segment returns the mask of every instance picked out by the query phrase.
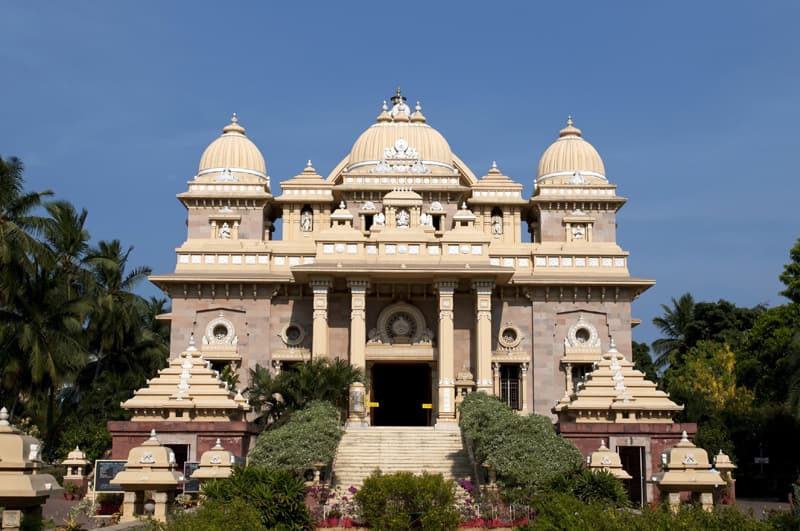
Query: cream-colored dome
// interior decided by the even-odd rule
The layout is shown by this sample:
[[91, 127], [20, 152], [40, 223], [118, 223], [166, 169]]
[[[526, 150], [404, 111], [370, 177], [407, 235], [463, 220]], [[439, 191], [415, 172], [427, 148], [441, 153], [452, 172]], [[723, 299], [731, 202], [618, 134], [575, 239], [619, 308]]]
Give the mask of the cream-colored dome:
[[223, 128], [223, 134], [209, 145], [201, 156], [197, 176], [198, 180], [219, 181], [227, 180], [248, 183], [262, 182], [267, 180], [266, 164], [263, 155], [253, 142], [245, 136], [245, 130], [238, 122], [236, 114], [234, 114], [230, 123]]
[[559, 137], [544, 153], [539, 162], [537, 176], [537, 183], [546, 179], [555, 184], [568, 184], [572, 182], [576, 184], [585, 184], [585, 181], [591, 182], [600, 179], [604, 182], [606, 181], [604, 165], [602, 160], [596, 149], [581, 136], [581, 130], [575, 127], [570, 116], [565, 128], [560, 131]]
[[375, 124], [362, 133], [354, 144], [348, 159], [345, 171], [363, 171], [371, 173], [406, 173], [419, 174], [428, 173], [451, 174], [455, 172], [453, 154], [447, 141], [437, 130], [428, 125], [418, 102], [413, 113], [406, 102], [399, 89], [392, 99], [393, 106], [390, 111], [385, 102]]

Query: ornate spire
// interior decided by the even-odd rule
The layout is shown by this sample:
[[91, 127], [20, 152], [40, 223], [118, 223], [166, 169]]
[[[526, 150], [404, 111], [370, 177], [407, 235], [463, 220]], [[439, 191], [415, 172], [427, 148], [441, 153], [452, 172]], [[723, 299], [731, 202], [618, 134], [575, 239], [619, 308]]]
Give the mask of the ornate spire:
[[566, 125], [569, 127], [573, 126], [573, 122], [571, 114], [570, 116], [569, 114], [567, 120]]
[[9, 420], [8, 422], [9, 416], [8, 411], [5, 406], [1, 408], [3, 409], [0, 409], [0, 426], [9, 426]]

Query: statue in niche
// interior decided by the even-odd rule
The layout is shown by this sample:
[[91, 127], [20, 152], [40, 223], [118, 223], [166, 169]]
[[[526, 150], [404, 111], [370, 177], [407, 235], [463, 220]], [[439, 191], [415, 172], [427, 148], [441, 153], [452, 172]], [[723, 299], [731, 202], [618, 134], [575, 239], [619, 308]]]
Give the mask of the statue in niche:
[[301, 214], [300, 227], [303, 232], [310, 232], [313, 227], [313, 220], [311, 211], [306, 210]]
[[397, 212], [396, 219], [397, 227], [406, 228], [409, 226], [410, 220], [410, 216], [408, 210], [402, 209]]
[[494, 235], [501, 235], [503, 232], [503, 221], [501, 215], [493, 215], [491, 219], [492, 233]]
[[420, 224], [424, 226], [428, 226], [432, 225], [432, 215], [431, 215], [424, 212], [420, 214]]
[[231, 237], [231, 230], [230, 225], [226, 222], [224, 222], [221, 227], [219, 233], [219, 237], [222, 239], [230, 239]]
[[572, 229], [573, 240], [583, 240], [585, 237], [585, 224], [575, 224]]
[[382, 337], [378, 329], [377, 328], [373, 328], [369, 331], [368, 336], [368, 343], [381, 343], [383, 342]]
[[373, 221], [374, 225], [378, 225], [381, 226], [385, 225], [385, 216], [383, 212], [378, 212], [374, 217]]

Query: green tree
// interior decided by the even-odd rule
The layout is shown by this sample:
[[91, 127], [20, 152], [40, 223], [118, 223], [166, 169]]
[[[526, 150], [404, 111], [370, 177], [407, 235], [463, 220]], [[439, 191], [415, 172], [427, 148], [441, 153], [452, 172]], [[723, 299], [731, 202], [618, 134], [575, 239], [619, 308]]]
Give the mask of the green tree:
[[634, 341], [632, 343], [632, 360], [635, 364], [635, 368], [639, 370], [645, 374], [645, 378], [653, 382], [658, 382], [658, 376], [656, 367], [650, 354], [650, 347], [645, 343], [641, 343]]
[[780, 294], [786, 297], [796, 304], [800, 304], [800, 237], [790, 251], [791, 262], [784, 265], [784, 270], [780, 277], [781, 282], [787, 287]]
[[687, 343], [687, 330], [694, 318], [694, 300], [691, 294], [686, 293], [677, 300], [672, 298], [672, 307], [662, 304], [663, 315], [653, 319], [653, 323], [665, 337], [655, 340], [652, 345], [653, 350], [656, 355], [655, 363], [658, 368], [662, 368], [671, 363], [679, 362], [682, 356], [688, 348]]

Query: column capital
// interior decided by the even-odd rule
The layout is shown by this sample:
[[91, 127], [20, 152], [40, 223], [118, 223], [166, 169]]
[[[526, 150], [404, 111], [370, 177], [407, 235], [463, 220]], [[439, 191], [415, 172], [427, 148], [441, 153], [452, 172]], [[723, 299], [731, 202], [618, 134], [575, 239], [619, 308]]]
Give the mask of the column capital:
[[457, 287], [459, 282], [455, 280], [439, 280], [434, 282], [434, 285], [440, 295], [452, 295]]
[[363, 294], [370, 286], [370, 282], [365, 279], [352, 279], [347, 281], [347, 285], [351, 290], [351, 292], [355, 293], [359, 292]]
[[315, 291], [326, 291], [333, 286], [333, 279], [313, 279], [309, 281], [309, 286]]
[[479, 279], [477, 280], [473, 280], [472, 285], [473, 289], [475, 289], [478, 294], [490, 294], [494, 288], [495, 284], [494, 280], [486, 279]]

